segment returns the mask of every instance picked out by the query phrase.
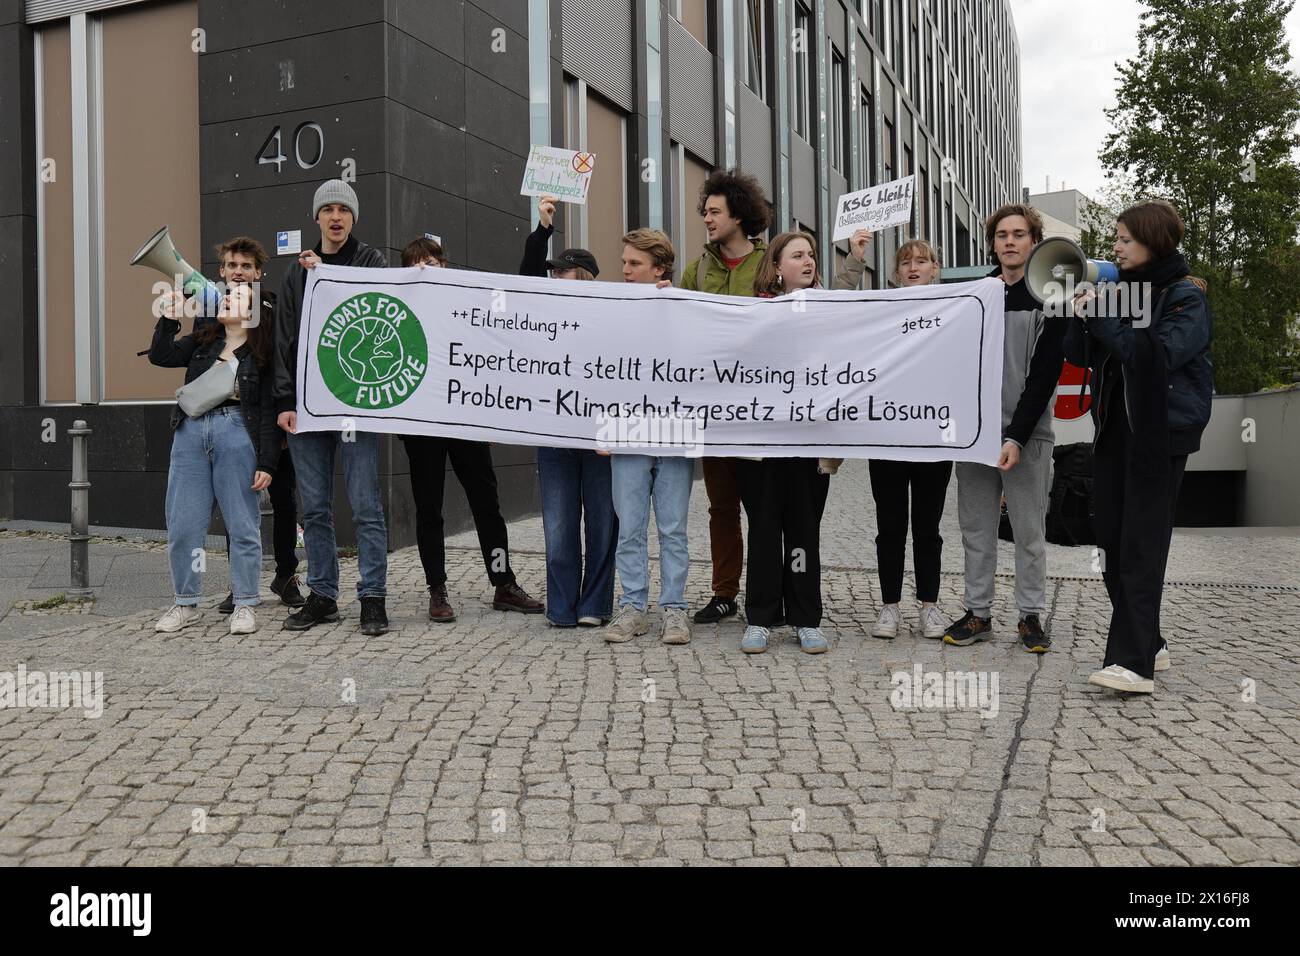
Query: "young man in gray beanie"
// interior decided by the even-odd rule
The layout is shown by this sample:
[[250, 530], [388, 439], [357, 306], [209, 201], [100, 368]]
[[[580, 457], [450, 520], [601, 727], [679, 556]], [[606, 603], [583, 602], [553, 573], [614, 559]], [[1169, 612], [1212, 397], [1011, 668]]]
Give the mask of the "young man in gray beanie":
[[361, 604], [360, 625], [363, 635], [379, 635], [388, 629], [385, 605], [387, 537], [378, 476], [379, 434], [358, 432], [341, 441], [341, 432], [296, 433], [296, 357], [307, 271], [320, 263], [361, 267], [387, 268], [383, 253], [357, 240], [351, 233], [359, 217], [359, 204], [352, 186], [341, 180], [329, 180], [316, 189], [312, 214], [320, 230], [321, 241], [311, 250], [304, 251], [286, 272], [276, 306], [274, 395], [279, 426], [288, 433], [301, 501], [310, 593], [305, 605], [285, 621], [286, 630], [305, 630], [320, 622], [338, 620], [339, 567], [332, 509], [335, 449], [339, 449], [356, 531], [359, 570], [358, 595]]

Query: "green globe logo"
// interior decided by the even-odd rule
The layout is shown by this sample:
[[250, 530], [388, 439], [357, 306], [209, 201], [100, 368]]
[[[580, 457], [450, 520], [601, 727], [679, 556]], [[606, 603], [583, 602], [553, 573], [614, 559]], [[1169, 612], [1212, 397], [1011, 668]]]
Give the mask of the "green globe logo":
[[338, 399], [353, 407], [363, 409], [388, 409], [401, 404], [418, 387], [427, 369], [428, 353], [427, 344], [420, 321], [404, 302], [388, 294], [367, 292], [349, 298], [333, 310], [323, 327], [317, 343], [317, 361], [325, 384]]

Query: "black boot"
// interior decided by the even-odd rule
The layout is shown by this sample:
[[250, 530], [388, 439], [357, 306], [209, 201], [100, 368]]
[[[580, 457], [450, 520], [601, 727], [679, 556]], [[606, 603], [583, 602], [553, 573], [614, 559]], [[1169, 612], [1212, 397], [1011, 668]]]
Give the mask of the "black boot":
[[306, 599], [302, 594], [299, 588], [299, 580], [297, 575], [291, 575], [283, 577], [277, 575], [270, 584], [270, 590], [279, 597], [284, 605], [295, 608], [301, 607], [306, 603]]
[[336, 601], [311, 592], [304, 606], [298, 611], [288, 616], [284, 625], [284, 629], [293, 631], [306, 630], [322, 622], [336, 622], [339, 618], [338, 610]]
[[374, 636], [386, 633], [389, 628], [385, 607], [385, 598], [376, 596], [361, 597], [360, 631], [363, 635]]

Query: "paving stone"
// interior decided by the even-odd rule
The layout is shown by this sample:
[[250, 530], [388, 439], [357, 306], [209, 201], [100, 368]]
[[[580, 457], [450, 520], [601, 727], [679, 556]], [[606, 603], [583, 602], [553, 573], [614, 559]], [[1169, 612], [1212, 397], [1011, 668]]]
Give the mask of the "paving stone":
[[[903, 604], [905, 633], [891, 643], [865, 637], [878, 612], [874, 510], [865, 463], [850, 461], [832, 481], [822, 537], [824, 628], [836, 641], [829, 655], [805, 657], [786, 631], [765, 656], [737, 653], [743, 620], [698, 630], [691, 645], [666, 649], [651, 635], [614, 647], [589, 630], [556, 631], [542, 617], [494, 613], [473, 531], [448, 538], [448, 582], [461, 614], [450, 626], [427, 622], [422, 571], [414, 548], [389, 556], [391, 633], [361, 642], [356, 636], [355, 559], [342, 561], [342, 620], [301, 634], [279, 630], [283, 609], [267, 603], [258, 633], [233, 638], [214, 608], [223, 570], [214, 569], [200, 622], [179, 638], [151, 630], [168, 588], [131, 611], [68, 616], [61, 628], [16, 630], [0, 605], [0, 649], [32, 670], [101, 670], [112, 688], [100, 719], [52, 709], [0, 709], [0, 861], [38, 865], [478, 865], [482, 864], [1170, 866], [1300, 864], [1300, 672], [1283, 645], [1260, 644], [1257, 634], [1300, 613], [1300, 535], [1176, 531], [1163, 607], [1175, 643], [1153, 698], [1124, 699], [1085, 683], [1103, 658], [1110, 606], [1087, 549], [1048, 545], [1050, 655], [1024, 655], [1014, 638], [1013, 546], [1000, 542], [995, 640], [965, 650], [919, 639], [913, 604]], [[998, 675], [997, 715], [985, 717], [955, 701], [896, 710], [889, 699], [898, 675], [909, 678], [918, 664], [924, 672]], [[691, 499], [688, 604], [701, 606], [710, 592], [707, 500], [699, 486]], [[512, 565], [525, 588], [540, 596], [546, 581], [540, 520], [511, 521]], [[960, 547], [949, 546], [938, 603], [949, 618], [961, 608]], [[1243, 702], [1234, 674], [1267, 673], [1256, 701]], [[955, 480], [951, 484], [941, 533], [957, 543]], [[12, 534], [0, 531], [0, 563], [21, 550]], [[134, 555], [165, 576], [165, 552]], [[657, 544], [652, 533], [651, 591], [658, 588]], [[356, 702], [341, 700], [342, 680], [355, 680]], [[656, 700], [641, 701], [646, 677], [655, 679]]]

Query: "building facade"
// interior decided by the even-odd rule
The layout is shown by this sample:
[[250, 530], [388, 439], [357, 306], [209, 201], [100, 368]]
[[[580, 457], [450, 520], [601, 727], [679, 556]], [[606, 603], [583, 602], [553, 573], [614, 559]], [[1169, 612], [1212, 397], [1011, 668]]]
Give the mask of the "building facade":
[[[986, 262], [982, 224], [987, 212], [1020, 194], [1019, 50], [1007, 0], [318, 0], [0, 0], [0, 385], [0, 517], [66, 521], [70, 445], [65, 431], [77, 417], [91, 424], [91, 522], [112, 527], [161, 528], [170, 438], [167, 419], [180, 372], [154, 368], [136, 354], [150, 343], [155, 274], [126, 264], [135, 247], [166, 223], [180, 252], [215, 278], [214, 246], [234, 234], [252, 234], [273, 254], [263, 281], [275, 290], [292, 255], [276, 255], [278, 235], [299, 231], [304, 248], [317, 241], [309, 203], [319, 181], [340, 176], [353, 181], [362, 208], [355, 233], [396, 260], [407, 240], [437, 234], [456, 267], [514, 273], [536, 214], [517, 190], [530, 142], [582, 148], [598, 156], [589, 201], [558, 216], [555, 246], [585, 245], [614, 278], [624, 230], [646, 224], [672, 235], [684, 262], [698, 255], [705, 236], [695, 208], [700, 184], [713, 168], [738, 165], [760, 178], [775, 207], [774, 230], [805, 227], [828, 251], [836, 199], [849, 191], [915, 173], [917, 198], [911, 225], [881, 236], [870, 264], [871, 284], [881, 288], [893, 249], [911, 235], [931, 239], [952, 267]], [[413, 518], [404, 452], [386, 438], [380, 466], [393, 546], [413, 541]], [[537, 494], [532, 449], [495, 447], [506, 513], [535, 511]], [[449, 482], [448, 521], [453, 529], [468, 520], [463, 495]], [[347, 508], [339, 487], [340, 540], [348, 541]]]

